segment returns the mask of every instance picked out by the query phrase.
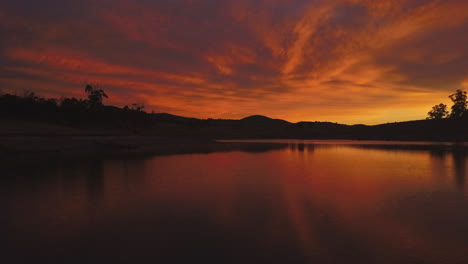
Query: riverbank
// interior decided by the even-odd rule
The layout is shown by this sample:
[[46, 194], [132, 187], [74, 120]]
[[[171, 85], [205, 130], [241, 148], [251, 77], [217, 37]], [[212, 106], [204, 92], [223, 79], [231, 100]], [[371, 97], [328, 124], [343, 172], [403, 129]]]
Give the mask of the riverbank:
[[51, 159], [82, 158], [104, 158], [161, 155], [205, 153], [236, 151], [260, 152], [284, 147], [284, 144], [265, 143], [253, 144], [246, 142], [217, 142], [213, 140], [207, 140], [180, 138], [168, 138], [141, 136], [56, 136], [52, 137], [36, 136], [10, 136], [6, 137], [0, 137], [0, 157], [5, 158], [28, 158]]
[[151, 135], [133, 135], [121, 130], [85, 129], [80, 129], [52, 124], [24, 121], [1, 120], [2, 127], [0, 131], [0, 158], [5, 159], [27, 158], [50, 159], [87, 158], [100, 158], [123, 157], [154, 155], [162, 155], [232, 151], [240, 150], [253, 152], [278, 148], [282, 145], [267, 143], [253, 145], [246, 142], [231, 143], [220, 142], [210, 139], [179, 137], [167, 137]]
[[[232, 142], [220, 142], [213, 139], [246, 138], [251, 133], [242, 133], [236, 128], [214, 126], [202, 127], [198, 126], [178, 125], [171, 126], [161, 122], [153, 129], [137, 134], [121, 129], [87, 128], [80, 128], [42, 122], [35, 122], [27, 120], [0, 120], [0, 155], [2, 159], [9, 158], [28, 157], [48, 159], [77, 158], [84, 158], [123, 157], [149, 155], [162, 155], [196, 153], [206, 153], [228, 151], [261, 151], [282, 148], [285, 144], [275, 144], [266, 138], [272, 137], [251, 137], [266, 139], [264, 142], [253, 144], [244, 141]], [[362, 127], [363, 130], [373, 129], [373, 133], [368, 132], [356, 133], [335, 133], [328, 137], [313, 137], [314, 133], [301, 137], [291, 133], [280, 134], [276, 139], [287, 138], [288, 134], [293, 136], [288, 138], [337, 140], [338, 139], [353, 140], [385, 140], [389, 142], [400, 141], [412, 141], [463, 142], [462, 138], [455, 135], [447, 138], [456, 140], [448, 140], [444, 137], [437, 137], [438, 132], [434, 129], [427, 128], [427, 134], [435, 134], [430, 137], [416, 137], [417, 133], [402, 133], [412, 127], [411, 123], [401, 123], [397, 126], [403, 131], [392, 131], [393, 124], [370, 127]], [[327, 131], [346, 131], [339, 128], [328, 128]], [[455, 131], [459, 133], [463, 132], [464, 126]], [[413, 149], [421, 148], [421, 146], [409, 146]], [[395, 146], [384, 146], [381, 148], [395, 148]], [[425, 125], [430, 125], [434, 122], [424, 122]], [[257, 128], [253, 124], [246, 128]], [[269, 127], [261, 127], [256, 129], [265, 129]], [[275, 126], [268, 129], [274, 130]], [[373, 144], [372, 148], [378, 146]], [[397, 148], [402, 148], [398, 144]], [[306, 126], [303, 132], [307, 130]]]

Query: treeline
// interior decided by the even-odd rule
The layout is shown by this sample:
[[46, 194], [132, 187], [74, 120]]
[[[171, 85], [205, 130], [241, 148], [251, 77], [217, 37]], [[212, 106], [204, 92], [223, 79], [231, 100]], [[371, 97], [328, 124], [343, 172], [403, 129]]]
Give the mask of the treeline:
[[0, 118], [15, 120], [37, 121], [47, 123], [61, 124], [66, 126], [87, 129], [105, 129], [109, 132], [137, 133], [142, 135], [166, 137], [190, 138], [229, 139], [265, 139], [269, 138], [274, 139], [286, 138], [291, 139], [356, 139], [379, 140], [416, 140], [439, 141], [468, 141], [468, 117], [466, 92], [459, 90], [450, 97], [454, 103], [449, 113], [447, 106], [436, 106], [429, 114], [428, 120], [423, 120], [391, 123], [371, 126], [361, 125], [346, 125], [323, 122], [305, 122], [293, 123], [261, 116], [253, 116], [239, 120], [200, 119], [183, 117], [161, 113], [157, 114], [144, 112], [144, 105], [133, 104], [120, 108], [102, 104], [108, 96], [102, 89], [98, 89], [90, 85], [85, 86], [86, 99], [69, 98], [51, 99], [40, 97], [31, 92], [27, 92], [21, 95], [0, 94]]
[[449, 96], [453, 103], [450, 113], [446, 104], [441, 103], [433, 107], [428, 113], [427, 119], [436, 119], [449, 118], [456, 119], [467, 118], [468, 112], [467, 91], [458, 90], [457, 89], [455, 93]]
[[48, 122], [52, 122], [74, 127], [99, 128], [117, 128], [128, 129], [136, 132], [153, 126], [153, 116], [145, 112], [143, 105], [135, 104], [121, 108], [103, 105], [103, 100], [109, 97], [102, 89], [98, 89], [88, 84], [84, 89], [87, 99], [81, 99], [65, 97], [59, 99], [53, 98], [45, 98], [38, 96], [33, 92], [25, 92], [21, 95], [4, 94], [0, 94], [0, 117], [18, 120], [24, 120]]

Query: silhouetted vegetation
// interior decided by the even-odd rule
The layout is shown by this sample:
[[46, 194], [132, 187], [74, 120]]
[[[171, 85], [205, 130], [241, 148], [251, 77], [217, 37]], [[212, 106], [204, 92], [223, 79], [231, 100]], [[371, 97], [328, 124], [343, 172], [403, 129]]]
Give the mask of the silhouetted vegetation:
[[86, 92], [88, 96], [88, 100], [86, 102], [89, 108], [92, 109], [97, 109], [102, 107], [103, 105], [103, 98], [108, 98], [107, 94], [101, 89], [96, 89], [91, 85], [87, 84], [85, 88], [85, 92]]
[[[164, 138], [210, 139], [350, 139], [373, 140], [418, 140], [441, 141], [468, 141], [468, 115], [466, 115], [466, 93], [459, 90], [450, 97], [454, 103], [450, 115], [445, 104], [436, 105], [428, 114], [430, 120], [410, 121], [369, 126], [365, 125], [346, 125], [329, 122], [305, 122], [291, 123], [284, 120], [270, 118], [258, 115], [251, 116], [240, 120], [206, 119], [189, 118], [163, 113], [146, 113], [144, 104], [130, 104], [121, 108], [105, 105], [104, 100], [108, 97], [104, 90], [88, 85], [85, 87], [86, 99], [69, 98], [51, 99], [42, 98], [31, 92], [26, 92], [22, 95], [0, 94], [0, 122], [8, 122], [13, 125], [17, 122], [35, 123], [40, 122], [45, 124], [58, 125], [79, 130], [74, 133], [109, 135], [131, 135], [136, 134]], [[21, 129], [20, 134], [29, 133]]]
[[151, 127], [154, 123], [152, 119], [154, 117], [144, 112], [144, 105], [134, 104], [130, 107], [120, 108], [104, 105], [103, 100], [109, 96], [103, 90], [95, 88], [89, 84], [85, 88], [87, 99], [68, 98], [52, 99], [46, 99], [38, 96], [32, 92], [25, 92], [21, 95], [16, 95], [6, 94], [0, 95], [0, 117], [18, 120], [23, 120], [40, 121], [65, 125], [80, 128], [119, 128], [139, 132]]
[[461, 118], [467, 111], [467, 95], [466, 91], [458, 90], [453, 94], [448, 97], [453, 101], [454, 104], [451, 109], [452, 109], [450, 116], [452, 118]]
[[456, 92], [448, 97], [455, 103], [451, 108], [451, 112], [449, 113], [445, 104], [441, 103], [439, 105], [435, 105], [432, 110], [428, 112], [428, 116], [427, 119], [441, 119], [446, 117], [458, 119], [463, 117], [467, 112], [468, 103], [467, 100], [467, 95], [466, 91], [456, 90]]
[[435, 105], [432, 109], [432, 110], [428, 112], [428, 119], [441, 119], [446, 117], [449, 113], [447, 110], [447, 105], [440, 103], [439, 105]]

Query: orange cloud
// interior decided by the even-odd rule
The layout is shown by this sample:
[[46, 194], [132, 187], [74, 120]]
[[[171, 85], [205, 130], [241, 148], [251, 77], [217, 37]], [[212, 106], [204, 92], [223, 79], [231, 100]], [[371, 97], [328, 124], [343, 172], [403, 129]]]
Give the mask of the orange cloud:
[[279, 0], [159, 1], [126, 0], [93, 2], [86, 0], [86, 4], [73, 0], [51, 8], [32, 3], [30, 9], [15, 3], [8, 4], [0, 13], [0, 70], [4, 73], [0, 78], [0, 85], [6, 89], [27, 89], [53, 96], [79, 94], [85, 82], [99, 83], [112, 94], [109, 103], [121, 105], [137, 100], [154, 107], [155, 111], [169, 111], [175, 114], [205, 118], [239, 118], [253, 114], [262, 114], [291, 121], [312, 120], [324, 120], [349, 123], [378, 123], [423, 118], [432, 105], [442, 102], [449, 103], [447, 96], [454, 90], [467, 87], [468, 71], [468, 4], [464, 1], [453, 0], [369, 1], [364, 0], [328, 1]]

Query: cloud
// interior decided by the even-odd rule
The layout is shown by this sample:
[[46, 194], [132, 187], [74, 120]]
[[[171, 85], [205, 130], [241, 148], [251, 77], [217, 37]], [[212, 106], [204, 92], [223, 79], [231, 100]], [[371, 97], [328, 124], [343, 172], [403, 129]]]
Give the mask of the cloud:
[[207, 118], [238, 118], [252, 114], [263, 114], [292, 121], [309, 120], [325, 120], [350, 123], [374, 123], [423, 118], [431, 106], [442, 101], [448, 103], [446, 96], [456, 89], [465, 88], [468, 75], [468, 2], [459, 0], [405, 0], [398, 1], [334, 0], [178, 0], [52, 1], [20, 0], [5, 4], [0, 13], [0, 85], [6, 89], [27, 89], [52, 96], [79, 95], [85, 82], [101, 83], [111, 96], [109, 103], [121, 105], [139, 101], [160, 110], [168, 110], [175, 114]]

